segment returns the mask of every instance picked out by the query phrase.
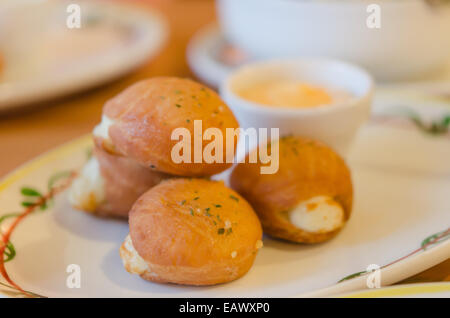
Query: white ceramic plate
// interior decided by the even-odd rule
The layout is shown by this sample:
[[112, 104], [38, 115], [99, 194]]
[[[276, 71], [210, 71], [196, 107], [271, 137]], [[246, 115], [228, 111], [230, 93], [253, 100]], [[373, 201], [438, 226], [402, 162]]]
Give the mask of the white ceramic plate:
[[[212, 287], [191, 287], [150, 283], [126, 272], [119, 257], [118, 248], [129, 230], [126, 222], [98, 218], [75, 210], [70, 207], [65, 193], [60, 193], [51, 209], [30, 215], [17, 229], [11, 238], [17, 252], [16, 258], [6, 264], [11, 277], [24, 289], [46, 296], [57, 297], [252, 297], [327, 296], [366, 288], [366, 276], [361, 276], [336, 284], [339, 280], [353, 273], [363, 271], [371, 264], [382, 266], [401, 260], [381, 270], [381, 285], [388, 285], [415, 274], [450, 258], [450, 234], [424, 250], [420, 248], [423, 240], [433, 234], [450, 229], [450, 134], [445, 129], [433, 135], [424, 132], [408, 116], [418, 116], [427, 128], [430, 122], [447, 123], [444, 119], [450, 114], [450, 105], [437, 102], [408, 102], [401, 108], [385, 103], [376, 106], [372, 119], [360, 132], [349, 159], [355, 187], [355, 202], [352, 218], [339, 235], [329, 242], [312, 246], [291, 244], [265, 237], [264, 245], [249, 273], [237, 281]], [[16, 170], [0, 182], [0, 215], [17, 211], [23, 199], [19, 189], [24, 186], [32, 186], [43, 191], [51, 175], [61, 170], [79, 169], [86, 160], [86, 150], [91, 147], [90, 137], [86, 136], [48, 153]], [[66, 286], [68, 275], [66, 269], [72, 263], [81, 267], [81, 289], [71, 289]], [[4, 294], [9, 290], [1, 287]], [[403, 104], [396, 100], [395, 105]]]
[[[253, 58], [227, 42], [222, 33], [217, 25], [213, 24], [206, 27], [199, 31], [192, 39], [187, 50], [187, 56], [188, 62], [193, 72], [204, 82], [213, 87], [219, 87], [222, 82], [231, 71], [240, 65], [252, 60]], [[449, 62], [438, 72], [423, 77], [411, 79], [407, 81], [386, 83], [381, 83], [383, 88], [419, 90], [435, 94], [445, 94], [450, 95], [450, 56]]]
[[21, 0], [8, 5], [0, 4], [0, 51], [4, 57], [4, 68], [0, 74], [0, 111], [77, 92], [112, 80], [132, 70], [156, 54], [162, 46], [167, 36], [168, 31], [165, 21], [157, 12], [128, 5], [124, 2], [96, 1], [77, 0], [81, 8], [81, 29], [69, 29], [66, 25], [66, 19], [70, 14], [66, 11], [70, 1], [47, 0], [43, 1], [29, 1]]

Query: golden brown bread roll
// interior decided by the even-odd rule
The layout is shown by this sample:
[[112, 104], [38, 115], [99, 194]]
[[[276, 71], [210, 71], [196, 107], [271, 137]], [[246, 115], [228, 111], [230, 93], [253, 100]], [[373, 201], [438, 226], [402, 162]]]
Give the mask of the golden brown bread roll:
[[103, 216], [113, 216], [126, 218], [130, 209], [136, 200], [145, 192], [152, 187], [171, 176], [166, 174], [150, 170], [141, 166], [131, 159], [124, 157], [110, 154], [98, 146], [95, 146], [93, 156], [85, 166], [73, 184], [71, 188], [69, 197], [72, 204], [75, 208]]
[[150, 281], [194, 285], [210, 285], [228, 282], [237, 279], [246, 273], [252, 265], [257, 252], [262, 245], [262, 230], [259, 220], [250, 205], [239, 195], [221, 182], [201, 179], [171, 179], [161, 183], [144, 194], [134, 205], [129, 215], [130, 234], [120, 248], [120, 254], [126, 269], [131, 273], [138, 274], [143, 278]]
[[[215, 92], [208, 88], [191, 80], [172, 77], [156, 77], [141, 81], [131, 86], [105, 104], [103, 111], [102, 123], [93, 131], [98, 143], [111, 152], [121, 153], [135, 160], [141, 164], [159, 171], [181, 176], [206, 176], [219, 173], [232, 165], [226, 163], [226, 142], [223, 143], [223, 163], [194, 163], [194, 120], [202, 120], [202, 133], [208, 128], [218, 128], [225, 137], [227, 128], [238, 128], [238, 123], [231, 111]], [[178, 140], [171, 140], [171, 135], [175, 128], [188, 128], [191, 138], [191, 163], [176, 163], [172, 161], [171, 152]], [[210, 142], [205, 140], [202, 149]], [[238, 141], [235, 137], [235, 146]]]
[[[265, 233], [275, 237], [301, 243], [315, 243], [325, 241], [336, 235], [351, 215], [353, 192], [350, 172], [342, 158], [324, 144], [301, 137], [284, 137], [279, 140], [279, 170], [274, 174], [260, 174], [261, 163], [241, 163], [236, 166], [232, 173], [230, 181], [233, 188], [249, 201], [259, 216]], [[273, 148], [270, 143], [269, 150]]]

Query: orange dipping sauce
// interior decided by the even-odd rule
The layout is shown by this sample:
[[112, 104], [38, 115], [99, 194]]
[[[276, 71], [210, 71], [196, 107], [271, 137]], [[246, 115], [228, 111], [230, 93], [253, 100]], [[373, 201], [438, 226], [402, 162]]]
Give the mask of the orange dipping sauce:
[[263, 104], [268, 106], [298, 108], [315, 107], [329, 105], [336, 103], [349, 98], [349, 94], [341, 91], [331, 91], [324, 88], [311, 85], [302, 82], [289, 80], [284, 81], [264, 82], [249, 87], [238, 92], [241, 97], [255, 103]]

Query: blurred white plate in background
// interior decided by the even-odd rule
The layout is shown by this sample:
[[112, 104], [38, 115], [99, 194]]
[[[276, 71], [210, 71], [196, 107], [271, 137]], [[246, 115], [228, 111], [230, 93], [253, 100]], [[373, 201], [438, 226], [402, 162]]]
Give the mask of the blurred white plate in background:
[[48, 1], [22, 1], [0, 5], [0, 52], [4, 60], [3, 70], [0, 70], [0, 111], [27, 104], [39, 102], [83, 90], [111, 80], [132, 70], [156, 54], [162, 46], [167, 36], [168, 31], [165, 21], [157, 12], [117, 2], [77, 0], [81, 8], [81, 28], [69, 29], [66, 24], [68, 16], [67, 7], [71, 2], [46, 0]]
[[[215, 23], [200, 30], [192, 39], [187, 50], [187, 58], [190, 67], [197, 77], [204, 82], [212, 87], [219, 87], [220, 84], [233, 69], [249, 61], [255, 59], [238, 48], [228, 43], [220, 29]], [[450, 55], [448, 62], [442, 69], [437, 72], [431, 73], [426, 76], [408, 79], [407, 81], [387, 82], [380, 83], [379, 88], [389, 88], [415, 90], [423, 90], [424, 92], [436, 94], [450, 94]], [[406, 60], [409, 57], [405, 56]]]

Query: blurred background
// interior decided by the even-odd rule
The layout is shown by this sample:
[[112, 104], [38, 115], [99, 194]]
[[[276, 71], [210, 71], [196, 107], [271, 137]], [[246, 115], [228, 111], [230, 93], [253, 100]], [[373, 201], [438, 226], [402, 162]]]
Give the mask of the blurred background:
[[[166, 34], [152, 49], [145, 48], [149, 56], [142, 59], [140, 65], [131, 65], [132, 69], [118, 78], [111, 78], [93, 88], [67, 96], [59, 96], [36, 103], [31, 99], [30, 104], [13, 104], [10, 108], [5, 104], [0, 115], [0, 176], [39, 154], [57, 145], [91, 131], [99, 120], [104, 102], [131, 84], [141, 79], [153, 76], [164, 75], [193, 76], [186, 62], [185, 53], [187, 45], [191, 37], [199, 28], [215, 20], [214, 0], [120, 0], [114, 2], [123, 2], [138, 7], [139, 12], [151, 10], [162, 15]], [[77, 46], [74, 42], [81, 39], [73, 39], [62, 44], [52, 43], [42, 44], [42, 56], [53, 54], [49, 59], [55, 61], [60, 49], [62, 55], [67, 54], [82, 58], [83, 42]], [[0, 92], [5, 92], [16, 78], [5, 79], [8, 69], [6, 53], [3, 53], [2, 64], [2, 75], [0, 79]], [[18, 65], [31, 64], [36, 52], [20, 47], [16, 50], [26, 56], [20, 57]], [[42, 27], [47, 21], [34, 19], [32, 27]], [[33, 36], [27, 36], [21, 39], [24, 46], [29, 44], [25, 42], [38, 40]], [[2, 32], [1, 42], [2, 53], [9, 44], [2, 41], [7, 36]], [[64, 10], [60, 19], [64, 22], [68, 14]], [[88, 72], [88, 77], [96, 77], [95, 71]], [[1, 31], [5, 31], [5, 19], [0, 19], [3, 23]], [[23, 14], [33, 15], [32, 11], [24, 10]], [[21, 77], [21, 71], [14, 72], [16, 77]], [[65, 71], [60, 66], [56, 65], [56, 70]], [[104, 41], [114, 41], [113, 37], [107, 34], [110, 38]], [[67, 64], [63, 57], [60, 64]], [[155, 37], [150, 29], [150, 38]], [[16, 98], [20, 98], [21, 92], [19, 91]], [[42, 5], [47, 1], [37, 1]], [[47, 67], [47, 72], [55, 72]], [[8, 27], [14, 27], [19, 24], [13, 24]], [[91, 50], [99, 49], [94, 46]], [[24, 33], [30, 31], [25, 28]], [[14, 51], [16, 58], [18, 53]], [[4, 2], [0, 5], [6, 6]], [[114, 44], [102, 43], [106, 45]]]
[[354, 1], [236, 0], [1, 0], [0, 5], [0, 147], [2, 154], [0, 161], [0, 176], [46, 150], [90, 131], [99, 120], [103, 103], [129, 85], [141, 79], [153, 76], [166, 75], [193, 77], [216, 89], [230, 71], [248, 61], [275, 57], [322, 56], [336, 58], [358, 64], [368, 69], [378, 82], [379, 87], [422, 91], [443, 96], [450, 96], [450, 1], [411, 0], [399, 1], [376, 1], [360, 0]]

